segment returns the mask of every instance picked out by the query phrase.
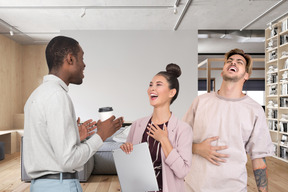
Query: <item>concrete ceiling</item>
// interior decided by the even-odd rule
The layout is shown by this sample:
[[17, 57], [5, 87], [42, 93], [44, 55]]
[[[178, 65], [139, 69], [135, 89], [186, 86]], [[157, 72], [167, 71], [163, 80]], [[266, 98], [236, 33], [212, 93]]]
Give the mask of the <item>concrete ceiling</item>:
[[[221, 52], [222, 49], [234, 43], [244, 45], [248, 44], [250, 48], [247, 52], [264, 52], [264, 42], [258, 39], [259, 42], [239, 42], [243, 35], [235, 33], [242, 31], [246, 34], [256, 30], [263, 33], [257, 37], [263, 36], [268, 23], [288, 13], [288, 0], [178, 0], [97, 0], [45, 0], [0, 0], [0, 33], [22, 44], [41, 44], [46, 43], [55, 36], [60, 34], [61, 30], [176, 30], [174, 31], [182, 30], [199, 29], [201, 34], [209, 34], [208, 38], [199, 37], [199, 52], [206, 53]], [[226, 33], [233, 33], [235, 38], [218, 38]], [[13, 30], [13, 36], [10, 35], [10, 30]], [[176, 4], [176, 13], [174, 8]], [[85, 9], [85, 15], [81, 17], [84, 13]]]

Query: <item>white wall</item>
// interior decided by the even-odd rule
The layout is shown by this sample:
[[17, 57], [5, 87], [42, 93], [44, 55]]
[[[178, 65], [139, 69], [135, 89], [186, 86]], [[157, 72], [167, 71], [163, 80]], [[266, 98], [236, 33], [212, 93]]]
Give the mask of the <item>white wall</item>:
[[98, 107], [112, 106], [116, 116], [124, 116], [125, 121], [133, 121], [144, 116], [150, 115], [152, 111], [146, 91], [151, 80], [156, 73], [165, 69], [166, 65], [172, 62], [181, 66], [182, 74], [179, 79], [180, 83], [180, 90], [178, 98], [171, 107], [172, 112], [181, 119], [197, 94], [197, 29], [186, 31], [62, 31], [61, 34], [75, 38], [80, 44], [84, 51], [84, 62], [86, 63], [85, 76], [83, 84], [79, 86], [73, 85], [69, 86], [69, 93], [74, 103], [76, 114], [84, 120], [89, 118], [98, 119]]

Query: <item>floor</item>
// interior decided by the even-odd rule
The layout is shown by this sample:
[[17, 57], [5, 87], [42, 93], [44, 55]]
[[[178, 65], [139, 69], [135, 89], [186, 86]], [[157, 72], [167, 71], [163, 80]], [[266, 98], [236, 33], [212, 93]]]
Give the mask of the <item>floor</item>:
[[[25, 183], [21, 181], [20, 172], [21, 172], [20, 165], [20, 155], [18, 152], [11, 155], [6, 155], [4, 160], [0, 161], [0, 192], [29, 192], [30, 183]], [[269, 186], [269, 191], [274, 192], [283, 192], [288, 191], [288, 163], [282, 161], [269, 156], [267, 159], [268, 168]], [[120, 192], [120, 186], [119, 181], [117, 176], [97, 175], [92, 175], [86, 183], [81, 183], [84, 192]], [[247, 167], [248, 173], [248, 192], [257, 192], [256, 186], [253, 173], [251, 166], [251, 161], [248, 161]], [[189, 188], [190, 187], [186, 186], [188, 192], [190, 192]]]

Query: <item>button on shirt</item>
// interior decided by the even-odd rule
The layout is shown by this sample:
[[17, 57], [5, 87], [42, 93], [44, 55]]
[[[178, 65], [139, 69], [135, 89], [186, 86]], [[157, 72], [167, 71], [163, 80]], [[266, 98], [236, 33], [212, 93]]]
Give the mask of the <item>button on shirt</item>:
[[59, 77], [52, 75], [45, 75], [43, 82], [31, 95], [27, 101], [24, 108], [24, 136], [23, 149], [24, 163], [27, 174], [32, 178], [36, 178], [48, 174], [52, 174], [62, 172], [71, 172], [80, 171], [91, 156], [93, 156], [98, 149], [103, 143], [102, 139], [98, 134], [94, 134], [91, 138], [81, 143], [78, 130], [75, 113], [72, 101], [68, 94], [68, 87]]

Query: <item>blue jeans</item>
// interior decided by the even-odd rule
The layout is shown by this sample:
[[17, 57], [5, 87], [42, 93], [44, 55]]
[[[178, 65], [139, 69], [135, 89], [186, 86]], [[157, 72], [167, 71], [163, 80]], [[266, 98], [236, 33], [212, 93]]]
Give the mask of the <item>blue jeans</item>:
[[82, 192], [82, 188], [78, 179], [64, 179], [63, 181], [62, 176], [59, 180], [57, 179], [40, 179], [32, 180], [31, 183], [30, 188], [30, 192]]

